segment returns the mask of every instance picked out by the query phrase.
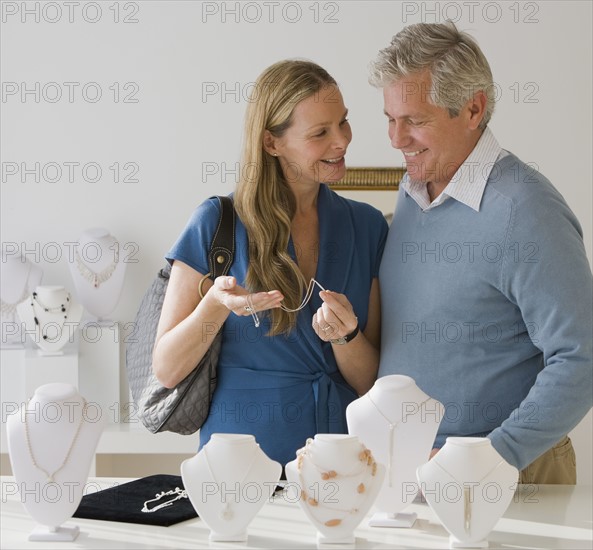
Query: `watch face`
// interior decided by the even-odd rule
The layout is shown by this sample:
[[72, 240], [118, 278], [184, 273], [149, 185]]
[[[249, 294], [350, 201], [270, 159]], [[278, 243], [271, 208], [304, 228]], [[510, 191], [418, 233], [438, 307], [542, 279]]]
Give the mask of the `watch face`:
[[345, 338], [347, 337], [340, 337], [340, 338], [332, 340], [329, 341], [333, 344], [342, 345], [347, 343], [349, 341]]

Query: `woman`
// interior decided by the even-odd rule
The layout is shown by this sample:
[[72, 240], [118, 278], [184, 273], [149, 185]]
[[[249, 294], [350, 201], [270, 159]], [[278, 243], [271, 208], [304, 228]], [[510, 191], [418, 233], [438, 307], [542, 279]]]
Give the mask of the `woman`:
[[[200, 445], [206, 444], [212, 433], [252, 433], [267, 455], [283, 464], [294, 459], [296, 450], [317, 433], [346, 433], [345, 407], [372, 386], [379, 366], [380, 304], [377, 273], [388, 226], [380, 212], [368, 205], [341, 198], [324, 185], [345, 176], [345, 155], [352, 136], [342, 96], [334, 79], [316, 63], [289, 59], [272, 65], [259, 76], [247, 109], [241, 175], [233, 200], [237, 214], [235, 259], [228, 276], [204, 281], [205, 296], [201, 299], [197, 288], [208, 270], [207, 253], [219, 216], [217, 200], [211, 198], [198, 207], [167, 257], [173, 266], [156, 338], [153, 367], [162, 384], [172, 388], [192, 370], [208, 348], [215, 334], [201, 327], [224, 324], [222, 349], [218, 367], [218, 383], [208, 418], [200, 431]], [[301, 309], [312, 278], [327, 290], [315, 292]], [[259, 313], [261, 324], [253, 324]]]

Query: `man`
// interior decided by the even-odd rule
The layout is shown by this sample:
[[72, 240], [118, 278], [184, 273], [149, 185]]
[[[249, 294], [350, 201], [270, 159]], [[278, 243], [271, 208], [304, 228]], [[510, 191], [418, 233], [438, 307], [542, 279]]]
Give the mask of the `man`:
[[398, 34], [372, 65], [371, 84], [384, 89], [384, 107], [392, 146], [404, 153], [407, 169], [382, 260], [379, 280], [382, 291], [382, 344], [379, 376], [398, 374], [411, 376], [422, 390], [445, 405], [445, 414], [434, 445], [436, 453], [448, 436], [488, 437], [503, 459], [521, 470], [521, 483], [576, 483], [576, 467], [573, 447], [567, 435], [592, 407], [592, 279], [579, 223], [560, 194], [546, 178], [500, 147], [487, 125], [494, 110], [494, 87], [489, 64], [474, 39], [449, 23], [409, 25]]

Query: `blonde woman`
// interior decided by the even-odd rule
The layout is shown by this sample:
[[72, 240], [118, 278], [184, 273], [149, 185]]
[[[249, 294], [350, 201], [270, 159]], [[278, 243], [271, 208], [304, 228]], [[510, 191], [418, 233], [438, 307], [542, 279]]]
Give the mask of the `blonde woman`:
[[200, 432], [200, 445], [206, 444], [212, 433], [252, 433], [268, 456], [284, 464], [295, 458], [295, 451], [316, 433], [346, 433], [345, 407], [372, 386], [378, 371], [380, 327], [380, 299], [377, 275], [388, 226], [380, 212], [369, 205], [341, 198], [326, 185], [345, 176], [345, 158], [352, 135], [344, 102], [336, 81], [322, 68], [308, 61], [288, 60], [273, 64], [258, 77], [246, 114], [241, 179], [233, 196], [237, 216], [235, 259], [228, 276], [203, 282], [204, 298], [200, 298], [198, 287], [208, 270], [207, 253], [219, 216], [217, 200], [207, 200], [196, 209], [182, 234], [167, 255], [172, 271], [155, 344], [153, 369], [164, 386], [173, 387], [191, 371], [210, 345], [215, 331], [204, 329], [224, 324], [222, 349], [218, 369], [218, 383], [209, 417]]

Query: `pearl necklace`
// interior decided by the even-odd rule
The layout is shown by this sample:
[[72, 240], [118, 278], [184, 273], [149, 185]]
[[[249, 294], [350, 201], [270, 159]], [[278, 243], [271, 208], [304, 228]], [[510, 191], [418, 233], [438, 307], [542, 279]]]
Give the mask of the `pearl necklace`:
[[[389, 485], [390, 489], [393, 485], [392, 479], [394, 444], [394, 436], [395, 428], [400, 424], [401, 420], [395, 422], [386, 416], [376, 404], [372, 398], [369, 390], [366, 394], [369, 400], [380, 415], [387, 421], [389, 428], [388, 449], [389, 447], [387, 466], [388, 487]], [[418, 411], [430, 398], [429, 398], [418, 404]]]
[[[208, 456], [206, 446], [204, 446], [202, 452], [207, 468], [212, 479], [217, 486], [217, 488], [221, 494], [221, 503], [224, 505], [218, 515], [219, 519], [230, 521], [234, 518], [234, 512], [230, 502], [223, 493], [223, 486], [216, 478], [212, 469]], [[248, 467], [238, 485], [240, 486], [244, 483], [251, 471], [258, 455], [259, 449], [259, 444], [256, 445]]]
[[55, 322], [49, 321], [45, 323], [44, 327], [41, 326], [36, 309], [36, 305], [42, 309], [45, 313], [64, 313], [62, 322], [58, 326], [56, 337], [51, 342], [59, 341], [62, 336], [64, 327], [68, 316], [70, 305], [70, 293], [67, 293], [65, 302], [56, 307], [49, 307], [45, 305], [40, 301], [36, 292], [32, 292], [30, 305], [32, 309], [36, 331], [38, 332], [38, 340], [41, 338], [46, 341], [50, 341], [48, 337], [47, 332], [43, 333], [44, 328], [51, 323], [56, 324]]
[[83, 261], [78, 251], [77, 247], [75, 251], [75, 260], [79, 272], [83, 278], [93, 285], [94, 288], [98, 288], [103, 283], [110, 279], [114, 272], [119, 262], [119, 245], [116, 244], [113, 261], [105, 268], [101, 271], [97, 273], [91, 270]]
[[34, 467], [46, 475], [46, 482], [50, 483], [54, 482], [55, 475], [62, 470], [68, 461], [73, 448], [77, 440], [84, 421], [84, 420], [87, 403], [83, 397], [83, 406], [79, 423], [73, 438], [66, 454], [61, 464], [57, 469], [50, 473], [38, 464], [33, 451], [30, 439], [29, 428], [27, 420], [27, 416], [28, 414], [26, 408], [28, 405], [28, 401], [25, 408], [24, 421], [26, 444], [27, 442], [27, 447], [31, 461]]
[[[345, 473], [341, 473], [334, 470], [327, 470], [322, 468], [314, 461], [310, 446], [314, 439], [308, 438], [305, 446], [297, 452], [297, 470], [299, 474], [300, 493], [300, 499], [306, 503], [310, 508], [324, 508], [328, 510], [345, 514], [355, 514], [359, 512], [359, 508], [355, 507], [347, 509], [342, 509], [328, 506], [324, 504], [320, 498], [315, 498], [316, 495], [311, 496], [303, 489], [307, 487], [303, 477], [303, 469], [306, 463], [311, 465], [319, 474], [322, 481], [327, 481], [335, 479], [354, 478], [360, 476], [360, 483], [354, 483], [356, 492], [363, 499], [365, 498], [364, 493], [368, 490], [364, 481], [369, 472], [371, 477], [376, 476], [377, 465], [372, 455], [371, 451], [361, 444], [361, 450], [358, 455], [358, 464], [349, 472]], [[312, 514], [311, 515], [318, 523], [322, 523], [327, 527], [335, 527], [340, 526], [344, 518], [340, 518], [334, 517], [323, 522], [319, 520]], [[316, 481], [313, 485], [319, 485]]]
[[[456, 482], [463, 489], [464, 509], [464, 529], [467, 534], [470, 534], [471, 530], [472, 509], [473, 495], [472, 490], [474, 485], [479, 485], [506, 461], [502, 460], [498, 463], [482, 477], [476, 482], [461, 482], [441, 465], [435, 456], [429, 463], [433, 463], [437, 465], [439, 469]], [[471, 483], [471, 485], [466, 485], [466, 483]]]

